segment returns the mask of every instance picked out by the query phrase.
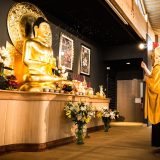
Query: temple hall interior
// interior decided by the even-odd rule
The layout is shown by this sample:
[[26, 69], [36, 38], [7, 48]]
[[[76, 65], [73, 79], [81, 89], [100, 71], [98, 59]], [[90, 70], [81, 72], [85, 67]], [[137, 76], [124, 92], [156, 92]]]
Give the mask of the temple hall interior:
[[156, 160], [160, 159], [160, 17], [160, 1], [155, 0], [46, 0], [0, 0], [0, 160], [68, 160], [72, 159], [83, 160]]

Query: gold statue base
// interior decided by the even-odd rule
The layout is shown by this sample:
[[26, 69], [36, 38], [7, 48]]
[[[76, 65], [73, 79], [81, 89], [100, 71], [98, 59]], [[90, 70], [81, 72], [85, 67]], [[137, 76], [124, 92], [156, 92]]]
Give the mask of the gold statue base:
[[22, 91], [37, 92], [42, 92], [45, 91], [43, 90], [47, 88], [48, 89], [55, 89], [56, 87], [54, 83], [55, 82], [27, 82], [21, 86], [19, 90]]

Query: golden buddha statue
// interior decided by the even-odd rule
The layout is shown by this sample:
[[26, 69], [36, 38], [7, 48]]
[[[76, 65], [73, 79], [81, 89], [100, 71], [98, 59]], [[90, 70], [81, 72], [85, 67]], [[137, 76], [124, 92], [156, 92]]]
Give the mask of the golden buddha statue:
[[52, 89], [54, 88], [54, 86], [53, 82], [61, 79], [57, 76], [53, 75], [52, 71], [56, 66], [56, 60], [53, 56], [53, 51], [51, 46], [48, 42], [47, 39], [49, 35], [51, 32], [49, 23], [43, 18], [39, 17], [35, 22], [33, 26], [33, 28], [34, 38], [29, 38], [24, 41], [23, 50], [22, 60], [27, 69], [26, 73], [23, 76], [23, 84], [20, 88], [20, 90], [35, 91], [42, 91], [44, 87], [48, 87]]

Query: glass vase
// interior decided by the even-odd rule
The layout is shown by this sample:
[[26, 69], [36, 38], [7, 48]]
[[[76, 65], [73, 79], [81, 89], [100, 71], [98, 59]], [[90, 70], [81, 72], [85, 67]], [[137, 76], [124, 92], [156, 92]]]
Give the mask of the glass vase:
[[77, 129], [75, 130], [76, 138], [76, 143], [79, 144], [84, 144], [84, 128], [83, 130], [84, 125], [82, 124], [77, 124]]
[[102, 117], [102, 120], [104, 124], [104, 131], [107, 132], [108, 132], [108, 131], [110, 127], [110, 118], [108, 117]]

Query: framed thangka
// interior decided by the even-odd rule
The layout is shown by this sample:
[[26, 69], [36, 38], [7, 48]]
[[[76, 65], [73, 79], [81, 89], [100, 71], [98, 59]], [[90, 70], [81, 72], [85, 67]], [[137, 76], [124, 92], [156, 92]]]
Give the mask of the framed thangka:
[[81, 54], [80, 69], [80, 73], [87, 75], [90, 75], [90, 49], [88, 48], [83, 45], [81, 45]]
[[74, 47], [73, 40], [67, 36], [63, 34], [61, 34], [60, 39], [59, 54], [59, 65], [60, 67], [63, 66], [67, 69], [70, 70], [72, 70], [73, 63], [74, 51]]

